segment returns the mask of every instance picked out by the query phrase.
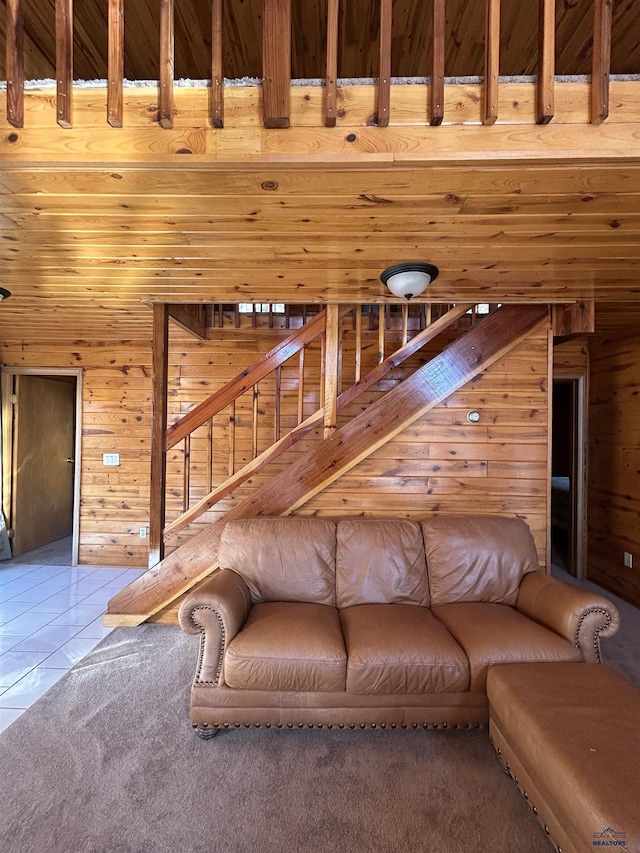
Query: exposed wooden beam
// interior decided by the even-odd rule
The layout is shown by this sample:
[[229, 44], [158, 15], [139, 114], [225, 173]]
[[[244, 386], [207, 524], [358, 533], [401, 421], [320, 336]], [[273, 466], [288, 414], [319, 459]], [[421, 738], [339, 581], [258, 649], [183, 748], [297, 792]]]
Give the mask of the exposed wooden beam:
[[558, 337], [595, 332], [595, 300], [589, 299], [567, 305], [553, 305], [553, 330], [554, 336]]
[[161, 126], [166, 129], [171, 129], [173, 125], [174, 56], [175, 50], [174, 25], [175, 15], [174, 0], [160, 0], [160, 62], [159, 75], [160, 79], [158, 119]]
[[325, 126], [334, 127], [336, 123], [337, 111], [337, 91], [338, 45], [339, 5], [339, 0], [327, 0], [327, 37], [326, 56], [325, 115]]
[[391, 77], [391, 53], [392, 31], [392, 0], [380, 0], [380, 42], [379, 47], [380, 51], [379, 72], [378, 100], [377, 123], [379, 127], [387, 127], [389, 123]]
[[121, 128], [123, 124], [123, 91], [124, 69], [124, 0], [109, 0], [108, 11], [108, 68], [107, 91], [107, 121], [112, 127]]
[[433, 0], [433, 29], [432, 38], [433, 54], [431, 84], [431, 98], [430, 125], [437, 126], [442, 123], [444, 116], [444, 90], [445, 68], [445, 0]]
[[609, 89], [611, 46], [612, 20], [612, 0], [595, 0], [594, 7], [594, 28], [592, 66], [591, 95], [591, 122], [598, 125], [607, 119], [609, 112]]
[[153, 307], [152, 374], [152, 406], [150, 496], [149, 561], [150, 568], [158, 564], [164, 557], [163, 531], [165, 522], [166, 490], [166, 462], [165, 439], [167, 420], [168, 361], [168, 331], [169, 309], [167, 304], [157, 303]]
[[288, 128], [290, 123], [291, 44], [291, 0], [264, 0], [263, 13], [263, 84], [262, 89], [264, 126], [268, 128]]
[[142, 575], [110, 601], [104, 620], [105, 625], [137, 625], [163, 608], [213, 571], [222, 530], [230, 519], [266, 515], [287, 515], [324, 489], [504, 355], [549, 318], [547, 305], [532, 306], [504, 306], [479, 324], [346, 424], [227, 513], [223, 519], [210, 525], [166, 558], [159, 571]]
[[68, 129], [72, 127], [73, 69], [73, 0], [56, 0], [55, 24], [56, 36], [56, 116], [57, 122], [61, 127]]
[[214, 128], [224, 128], [224, 81], [223, 58], [223, 0], [212, 0], [212, 36], [211, 81], [211, 123]]
[[537, 99], [538, 105], [537, 124], [548, 124], [553, 118], [555, 107], [555, 94], [554, 90], [555, 76], [555, 0], [540, 0], [539, 9], [539, 26], [538, 71], [538, 80]]
[[6, 109], [7, 120], [13, 127], [22, 128], [24, 124], [24, 9], [23, 0], [7, 0], [6, 17], [6, 54], [7, 96]]
[[500, 43], [500, 0], [486, 0], [486, 24], [484, 78], [484, 107], [483, 124], [491, 125], [496, 122], [498, 115], [499, 75]]

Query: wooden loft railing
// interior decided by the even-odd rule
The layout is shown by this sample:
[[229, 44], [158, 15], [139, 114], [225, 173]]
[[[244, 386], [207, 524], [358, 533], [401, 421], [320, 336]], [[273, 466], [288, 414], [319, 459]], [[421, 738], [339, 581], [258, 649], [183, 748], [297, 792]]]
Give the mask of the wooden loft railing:
[[[262, 121], [266, 128], [287, 128], [291, 122], [291, 38], [283, 34], [291, 33], [291, 0], [264, 0], [262, 21], [263, 45]], [[612, 21], [612, 0], [594, 0], [590, 119], [594, 123], [604, 122], [609, 112], [609, 85]], [[7, 120], [19, 129], [24, 124], [24, 7], [26, 0], [7, 0], [6, 50], [7, 58]], [[56, 0], [56, 119], [62, 128], [71, 128], [73, 120], [73, 0]], [[105, 0], [108, 10], [108, 67], [106, 121], [113, 127], [123, 127], [125, 0]], [[554, 116], [555, 54], [555, 0], [539, 0], [538, 98], [536, 120], [540, 124], [548, 124]], [[172, 129], [174, 116], [174, 0], [160, 0], [159, 75], [158, 120], [161, 127]], [[500, 0], [486, 0], [485, 69], [483, 91], [483, 124], [492, 124], [498, 120], [500, 49]], [[429, 0], [432, 4], [432, 39], [433, 55], [428, 122], [435, 127], [446, 121], [444, 92], [445, 70], [445, 0]], [[370, 0], [380, 6], [379, 66], [375, 123], [382, 127], [390, 124], [391, 80], [391, 51], [393, 36], [392, 0]], [[214, 129], [224, 127], [223, 0], [211, 0], [211, 88], [209, 122]], [[324, 123], [328, 128], [336, 125], [338, 57], [340, 47], [339, 0], [327, 0], [326, 72], [324, 94]]]
[[331, 432], [296, 461], [240, 502], [221, 519], [211, 524], [111, 599], [104, 622], [108, 625], [137, 625], [158, 613], [217, 568], [216, 557], [222, 529], [230, 519], [262, 515], [287, 515], [302, 505], [503, 356], [543, 323], [548, 323], [548, 307], [543, 305], [525, 306], [508, 305], [500, 308], [452, 342], [441, 352], [341, 427]]
[[[416, 307], [419, 324], [409, 339], [409, 309], [407, 304], [400, 306], [401, 329], [393, 329], [390, 306], [328, 306], [217, 391], [166, 429], [163, 443], [159, 431], [152, 445], [150, 567], [162, 561], [166, 544], [249, 479], [277, 460], [298, 441], [322, 426], [325, 438], [335, 430], [338, 413], [446, 329], [466, 321], [466, 327], [475, 321], [476, 306], [469, 305]], [[251, 448], [249, 460], [238, 468], [236, 458], [237, 415], [243, 397], [251, 397]], [[362, 377], [363, 315], [368, 317], [377, 341], [377, 365]], [[349, 314], [354, 335], [352, 376], [354, 382], [343, 389], [343, 331]], [[167, 398], [166, 353], [166, 328], [158, 329], [160, 339], [154, 342], [154, 350], [164, 355], [161, 373], [153, 377], [165, 387], [154, 390], [154, 398], [160, 406]], [[261, 408], [260, 399], [265, 385], [273, 404]], [[221, 437], [226, 447], [216, 447], [218, 459], [216, 464], [214, 452], [214, 436]], [[258, 436], [271, 435], [266, 447], [259, 449]], [[168, 504], [177, 510], [168, 524], [165, 518]], [[167, 474], [168, 455], [171, 451], [172, 477]], [[192, 503], [193, 493], [204, 495]], [[312, 412], [305, 411], [310, 402], [315, 407]], [[377, 335], [372, 321], [377, 319]], [[313, 353], [311, 345], [318, 342]], [[392, 346], [397, 348], [387, 355]]]
[[[229, 303], [183, 304], [179, 303], [169, 305], [169, 316], [172, 321], [200, 340], [217, 339], [219, 333], [227, 332], [232, 329], [243, 330], [290, 330], [299, 328], [323, 310], [323, 303], [301, 304], [279, 303]], [[434, 303], [402, 302], [404, 303], [364, 304], [359, 306], [362, 325], [370, 330], [379, 329], [381, 320], [386, 330], [402, 329], [403, 333], [423, 330], [429, 324], [448, 310], [447, 304]], [[480, 306], [480, 313], [489, 313], [490, 305]], [[470, 306], [471, 318], [475, 315], [478, 306]]]

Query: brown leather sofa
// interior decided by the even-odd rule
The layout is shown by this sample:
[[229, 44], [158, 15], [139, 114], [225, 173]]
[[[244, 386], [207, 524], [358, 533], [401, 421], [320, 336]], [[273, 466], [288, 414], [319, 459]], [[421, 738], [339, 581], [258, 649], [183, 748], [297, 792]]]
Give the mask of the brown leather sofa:
[[243, 519], [226, 524], [217, 558], [220, 568], [186, 598], [179, 611], [180, 624], [187, 633], [200, 634], [198, 661], [191, 693], [191, 721], [201, 736], [210, 737], [221, 728], [258, 726], [273, 727], [398, 727], [443, 728], [478, 727], [489, 722], [485, 684], [488, 667], [499, 662], [599, 662], [599, 639], [614, 635], [619, 625], [618, 612], [605, 598], [558, 581], [540, 572], [536, 548], [528, 526], [519, 519], [478, 515], [429, 518], [420, 524], [404, 519], [343, 518], [337, 524], [323, 519], [292, 517]]

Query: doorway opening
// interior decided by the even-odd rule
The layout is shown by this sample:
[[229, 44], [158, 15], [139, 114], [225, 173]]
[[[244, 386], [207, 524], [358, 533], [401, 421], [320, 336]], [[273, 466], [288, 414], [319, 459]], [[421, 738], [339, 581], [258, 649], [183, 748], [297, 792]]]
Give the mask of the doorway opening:
[[70, 565], [78, 565], [79, 535], [81, 421], [82, 403], [82, 369], [28, 368], [4, 367], [2, 371], [2, 505], [14, 557], [59, 540], [70, 537], [71, 548]]
[[552, 425], [551, 506], [551, 541], [553, 561], [576, 578], [585, 578], [586, 539], [586, 374], [561, 374], [553, 372]]

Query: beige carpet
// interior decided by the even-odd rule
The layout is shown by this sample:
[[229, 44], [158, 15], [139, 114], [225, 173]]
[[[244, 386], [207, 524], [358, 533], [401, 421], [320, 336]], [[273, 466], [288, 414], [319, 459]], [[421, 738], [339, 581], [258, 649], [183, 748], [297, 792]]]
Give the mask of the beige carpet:
[[187, 705], [198, 639], [171, 627], [149, 625], [136, 629], [118, 629], [0, 736], [0, 833], [2, 853], [194, 853], [275, 852], [408, 853], [427, 850], [436, 853], [550, 853], [552, 847], [512, 780], [501, 771], [485, 731], [435, 731], [245, 730], [224, 732], [212, 741], [200, 741], [189, 726]]

